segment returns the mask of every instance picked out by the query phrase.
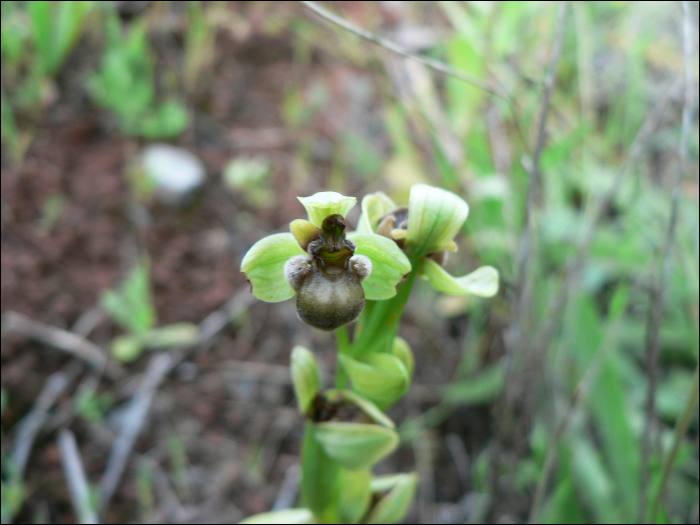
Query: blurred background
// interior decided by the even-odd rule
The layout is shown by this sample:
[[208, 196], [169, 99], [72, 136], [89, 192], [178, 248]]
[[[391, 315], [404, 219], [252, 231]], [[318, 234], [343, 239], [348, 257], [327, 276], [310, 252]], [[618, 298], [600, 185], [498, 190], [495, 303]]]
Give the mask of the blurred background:
[[488, 300], [444, 296], [418, 282], [399, 333], [412, 345], [418, 366], [409, 395], [388, 414], [398, 423], [403, 443], [378, 471], [418, 471], [421, 485], [407, 522], [433, 523], [612, 522], [698, 523], [698, 3], [663, 2], [324, 2], [318, 6], [417, 55], [448, 65], [447, 74], [394, 53], [294, 2], [2, 2], [2, 375], [2, 522], [235, 522], [248, 515], [295, 505], [303, 422], [296, 412], [288, 369], [291, 347], [301, 343], [316, 352], [329, 381], [335, 366], [333, 337], [298, 322], [293, 301], [270, 305], [253, 299], [238, 267], [251, 244], [305, 214], [296, 197], [331, 190], [358, 197], [381, 190], [405, 204], [411, 184], [425, 182], [457, 192], [470, 204], [470, 215], [457, 241], [461, 250], [446, 263], [452, 274], [463, 275], [485, 263], [500, 269], [500, 295]]

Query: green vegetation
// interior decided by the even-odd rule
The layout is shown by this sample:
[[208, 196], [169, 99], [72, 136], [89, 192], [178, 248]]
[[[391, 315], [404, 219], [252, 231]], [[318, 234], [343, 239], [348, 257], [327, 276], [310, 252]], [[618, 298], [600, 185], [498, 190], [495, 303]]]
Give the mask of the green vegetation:
[[[70, 94], [80, 101], [77, 119], [98, 111], [101, 134], [126, 135], [131, 144], [162, 138], [224, 151], [206, 164], [222, 167], [206, 184], [222, 186], [222, 201], [234, 201], [235, 214], [219, 219], [237, 243], [251, 243], [278, 228], [289, 212], [289, 195], [310, 195], [319, 189], [369, 199], [361, 214], [349, 216], [361, 236], [374, 237], [391, 202], [415, 208], [411, 188], [442, 188], [469, 205], [469, 217], [451, 233], [460, 251], [441, 265], [426, 254], [456, 248], [443, 240], [428, 249], [395, 255], [396, 267], [378, 264], [359, 322], [337, 330], [338, 364], [334, 385], [322, 385], [313, 353], [302, 347], [288, 348], [300, 412], [307, 415], [300, 500], [284, 517], [301, 523], [315, 518], [331, 522], [397, 522], [410, 510], [413, 492], [432, 485], [409, 473], [378, 477], [371, 467], [399, 446], [414, 450], [415, 459], [429, 465], [444, 446], [445, 428], [468, 409], [485, 415], [481, 434], [470, 443], [465, 486], [474, 522], [506, 520], [559, 523], [685, 523], [698, 518], [698, 413], [700, 209], [698, 202], [699, 138], [696, 101], [684, 92], [698, 92], [697, 49], [683, 53], [683, 27], [697, 42], [697, 4], [656, 2], [470, 2], [321, 4], [351, 23], [405, 45], [410, 52], [446, 65], [455, 74], [440, 72], [314, 16], [302, 4], [188, 2], [182, 9], [157, 2], [137, 13], [118, 13], [115, 5], [92, 2], [2, 2], [2, 140], [4, 157], [19, 165], [37, 132], [53, 125]], [[148, 351], [192, 343], [200, 336], [194, 323], [158, 326], [146, 256], [116, 290], [105, 290], [100, 303], [123, 332], [111, 339], [112, 357], [126, 367]], [[245, 268], [251, 281], [275, 281], [264, 300], [280, 301], [302, 293], [268, 268], [303, 254], [324, 223], [310, 216], [289, 233], [263, 238], [256, 252], [278, 257], [261, 271], [252, 264]], [[414, 356], [425, 370], [443, 355], [418, 345], [448, 340], [459, 355], [448, 384], [414, 384]], [[70, 192], [64, 186], [45, 196], [35, 227], [43, 236], [51, 235], [71, 208]], [[21, 508], [25, 488], [3, 448], [2, 521], [11, 521]], [[175, 491], [188, 494], [187, 468], [195, 459], [177, 437], [167, 440]], [[75, 411], [90, 423], [102, 422], [117, 397], [78, 392]], [[158, 506], [155, 473], [141, 465], [136, 474], [137, 507], [144, 517]], [[498, 269], [501, 287], [494, 297], [480, 300], [463, 293], [484, 285], [471, 272], [482, 266]], [[360, 413], [363, 423], [314, 420], [319, 398]], [[438, 393], [423, 414], [400, 400], [418, 386]], [[258, 342], [254, 315], [239, 311], [238, 336]], [[145, 210], [150, 182], [133, 178], [131, 191]], [[358, 242], [358, 254], [381, 259], [382, 246]], [[389, 229], [391, 241], [409, 242], [408, 227]], [[253, 78], [270, 61], [290, 67]], [[410, 292], [415, 313], [399, 322]], [[395, 404], [411, 416], [393, 423]], [[252, 482], [263, 483], [263, 469], [254, 464]], [[261, 523], [281, 516], [264, 513], [248, 520]], [[458, 77], [467, 73], [490, 90]], [[404, 272], [410, 276], [393, 296]]]
[[108, 12], [105, 17], [106, 47], [100, 70], [92, 76], [88, 84], [91, 94], [96, 102], [116, 115], [123, 132], [148, 138], [171, 137], [179, 135], [188, 124], [188, 115], [186, 109], [179, 102], [172, 100], [156, 104], [154, 69], [154, 60], [151, 56], [145, 28], [138, 25], [133, 25], [126, 36], [122, 35], [121, 25], [116, 13]]
[[111, 347], [113, 357], [119, 361], [128, 362], [135, 360], [147, 349], [167, 348], [176, 345], [192, 344], [198, 337], [198, 327], [191, 323], [175, 323], [159, 328], [155, 328], [156, 320], [156, 313], [151, 300], [148, 263], [144, 261], [136, 265], [119, 291], [108, 290], [103, 294], [101, 302], [103, 307], [109, 312], [116, 322], [130, 333], [113, 338]]

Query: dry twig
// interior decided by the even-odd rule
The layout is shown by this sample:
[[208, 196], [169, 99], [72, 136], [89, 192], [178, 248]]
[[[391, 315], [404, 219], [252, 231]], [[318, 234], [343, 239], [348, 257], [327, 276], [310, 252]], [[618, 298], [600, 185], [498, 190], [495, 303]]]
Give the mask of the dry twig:
[[74, 333], [33, 320], [16, 312], [6, 312], [2, 317], [2, 332], [15, 332], [67, 352], [85, 361], [97, 371], [103, 371], [111, 379], [123, 379], [126, 375], [124, 369], [116, 363], [108, 359], [103, 349], [84, 338]]
[[642, 522], [646, 515], [650, 472], [651, 438], [655, 415], [655, 404], [658, 376], [658, 361], [660, 349], [660, 328], [662, 320], [665, 295], [671, 271], [671, 253], [675, 239], [678, 220], [682, 181], [688, 154], [688, 144], [690, 135], [691, 109], [693, 93], [691, 53], [692, 26], [690, 20], [690, 7], [688, 1], [683, 1], [683, 47], [685, 82], [685, 92], [682, 115], [681, 133], [678, 151], [679, 163], [672, 190], [671, 203], [671, 212], [661, 255], [659, 271], [656, 282], [650, 293], [650, 306], [647, 320], [645, 342], [647, 362], [646, 364], [649, 383], [645, 411], [645, 428], [642, 445], [640, 498], [638, 522]]
[[379, 36], [352, 23], [347, 20], [332, 13], [320, 6], [317, 2], [311, 1], [302, 1], [300, 3], [324, 19], [362, 38], [381, 46], [390, 51], [404, 57], [421, 63], [434, 70], [461, 80], [502, 98], [507, 98], [498, 88], [489, 82], [473, 76], [453, 68], [446, 64], [436, 60], [411, 53], [408, 49], [394, 42]]
[[123, 428], [115, 441], [109, 456], [101, 484], [101, 492], [102, 496], [100, 514], [103, 515], [111, 500], [121, 479], [129, 455], [144, 423], [155, 393], [160, 383], [173, 365], [172, 355], [165, 352], [152, 357], [144, 377], [125, 414]]
[[292, 464], [287, 470], [284, 477], [276, 500], [271, 509], [271, 511], [275, 511], [284, 510], [290, 508], [294, 505], [298, 493], [301, 480], [301, 470], [299, 464]]
[[531, 261], [534, 256], [534, 250], [532, 244], [532, 239], [534, 228], [534, 221], [541, 178], [540, 167], [540, 160], [544, 148], [546, 135], [546, 121], [550, 106], [551, 95], [555, 84], [557, 66], [561, 55], [566, 14], [567, 10], [567, 2], [560, 2], [557, 19], [556, 32], [553, 44], [548, 72], [545, 79], [543, 98], [537, 125], [537, 138], [532, 160], [526, 168], [529, 175], [524, 230], [520, 240], [517, 258], [518, 275], [521, 283], [513, 320], [513, 326], [509, 337], [512, 343], [521, 341], [522, 332], [526, 313], [530, 305], [533, 284], [533, 280], [530, 274]]
[[14, 442], [12, 457], [20, 477], [23, 476], [31, 450], [37, 434], [45, 422], [49, 411], [60, 397], [66, 392], [80, 374], [84, 367], [80, 361], [73, 360], [62, 369], [50, 375], [45, 382], [43, 388], [37, 397], [31, 412], [18, 423], [18, 430]]
[[99, 523], [95, 512], [91, 505], [89, 487], [74, 435], [70, 430], [62, 429], [59, 434], [59, 439], [58, 443], [64, 470], [70, 491], [73, 507], [79, 523]]
[[136, 391], [124, 418], [124, 425], [112, 448], [101, 483], [102, 495], [100, 514], [103, 515], [120, 482], [133, 446], [142, 428], [157, 388], [166, 375], [180, 362], [184, 359], [193, 348], [200, 347], [210, 342], [238, 312], [245, 308], [252, 300], [252, 296], [247, 290], [240, 292], [225, 304], [208, 316], [199, 324], [199, 340], [193, 345], [181, 347], [158, 354], [152, 358], [141, 382]]

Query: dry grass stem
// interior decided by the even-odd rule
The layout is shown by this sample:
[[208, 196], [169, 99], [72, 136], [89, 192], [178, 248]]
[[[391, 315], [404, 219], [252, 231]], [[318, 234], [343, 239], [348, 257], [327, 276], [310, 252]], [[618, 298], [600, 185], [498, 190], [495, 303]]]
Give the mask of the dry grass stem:
[[79, 523], [89, 524], [94, 523], [99, 523], [96, 513], [92, 507], [89, 487], [74, 434], [70, 430], [62, 429], [59, 433], [58, 444], [64, 471], [68, 484], [74, 511]]
[[489, 82], [457, 70], [446, 64], [433, 59], [417, 55], [411, 52], [406, 48], [394, 42], [379, 36], [356, 25], [328, 11], [315, 2], [311, 1], [302, 1], [300, 3], [324, 19], [362, 38], [372, 42], [392, 52], [414, 61], [421, 63], [434, 70], [461, 80], [486, 91], [496, 96], [507, 98], [501, 91], [501, 90]]
[[8, 312], [2, 315], [2, 326], [3, 334], [10, 332], [18, 333], [53, 347], [69, 353], [85, 361], [99, 372], [104, 371], [105, 375], [111, 379], [116, 380], [126, 377], [126, 373], [120, 365], [108, 359], [104, 350], [95, 344], [74, 333], [38, 322], [16, 312]]
[[690, 134], [693, 94], [697, 88], [693, 85], [692, 76], [694, 67], [691, 61], [693, 32], [690, 17], [690, 7], [688, 1], [683, 1], [682, 35], [685, 78], [684, 82], [685, 92], [683, 105], [680, 140], [678, 150], [678, 167], [672, 189], [670, 215], [659, 264], [659, 269], [655, 283], [650, 292], [650, 304], [647, 321], [645, 340], [647, 374], [649, 382], [645, 410], [645, 430], [643, 434], [642, 446], [639, 521], [643, 522], [648, 511], [647, 506], [650, 478], [651, 474], [650, 463], [656, 406], [656, 395], [658, 380], [658, 363], [660, 348], [660, 330], [662, 322], [666, 289], [670, 278], [672, 261], [671, 256], [677, 229], [682, 182], [685, 172], [688, 153], [688, 145]]

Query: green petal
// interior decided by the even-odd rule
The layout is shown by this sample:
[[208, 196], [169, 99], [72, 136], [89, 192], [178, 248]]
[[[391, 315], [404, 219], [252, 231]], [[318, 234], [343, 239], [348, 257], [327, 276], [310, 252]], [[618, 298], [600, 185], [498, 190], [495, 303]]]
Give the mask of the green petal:
[[498, 292], [499, 282], [499, 275], [497, 270], [490, 266], [483, 266], [472, 272], [462, 277], [453, 277], [438, 264], [430, 259], [425, 259], [422, 268], [422, 272], [429, 280], [432, 286], [437, 290], [444, 293], [461, 296], [472, 295], [476, 295], [484, 297], [492, 297]]
[[383, 192], [376, 192], [365, 196], [362, 201], [361, 206], [362, 211], [357, 228], [357, 232], [366, 233], [374, 233], [378, 223], [382, 216], [393, 209], [397, 208], [396, 204]]
[[413, 256], [419, 257], [445, 249], [453, 239], [467, 218], [469, 208], [467, 204], [462, 198], [451, 192], [435, 187], [424, 184], [416, 184], [411, 187], [409, 201], [409, 213], [408, 236], [406, 243], [406, 252]]
[[385, 485], [393, 485], [377, 504], [373, 508], [369, 516], [366, 518], [365, 523], [370, 524], [391, 524], [400, 523], [408, 512], [414, 497], [417, 486], [418, 478], [415, 473], [409, 474], [400, 474], [372, 480], [371, 486], [374, 491], [379, 487], [383, 489], [377, 492], [382, 492], [386, 490]]
[[296, 509], [288, 509], [277, 511], [262, 513], [251, 516], [238, 523], [248, 525], [255, 524], [311, 524], [316, 523], [313, 514], [309, 509], [302, 508]]
[[280, 233], [263, 238], [250, 248], [243, 259], [240, 270], [245, 273], [251, 284], [253, 295], [259, 299], [268, 302], [277, 302], [287, 300], [296, 294], [284, 276], [284, 265], [292, 256], [305, 254], [291, 233]]
[[369, 257], [372, 262], [372, 272], [368, 278], [362, 282], [366, 300], [381, 300], [388, 299], [396, 295], [396, 287], [411, 270], [411, 265], [407, 257], [398, 247], [394, 241], [385, 237], [369, 233], [355, 233], [348, 234], [348, 238], [357, 244], [357, 253]]
[[386, 353], [375, 353], [365, 356], [361, 362], [341, 353], [338, 358], [343, 368], [351, 379], [353, 390], [381, 407], [390, 406], [403, 396], [408, 389], [410, 382], [409, 374], [400, 358], [394, 355]]
[[320, 379], [317, 362], [313, 353], [304, 347], [298, 345], [292, 350], [291, 359], [291, 372], [295, 394], [296, 394], [299, 410], [304, 414], [308, 413], [310, 407], [319, 391]]
[[306, 250], [310, 242], [320, 235], [321, 229], [310, 222], [302, 219], [296, 219], [290, 223], [290, 230], [300, 247], [304, 250]]
[[332, 459], [348, 470], [356, 470], [367, 469], [394, 451], [399, 442], [399, 437], [395, 430], [374, 424], [348, 423], [338, 422], [329, 422], [314, 424], [314, 435], [326, 454]]
[[310, 197], [298, 197], [298, 199], [307, 210], [309, 221], [319, 228], [321, 227], [324, 219], [329, 216], [335, 214], [339, 214], [345, 217], [350, 210], [356, 205], [357, 199], [354, 197], [348, 197], [336, 192], [329, 191], [327, 192], [319, 192]]

